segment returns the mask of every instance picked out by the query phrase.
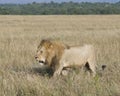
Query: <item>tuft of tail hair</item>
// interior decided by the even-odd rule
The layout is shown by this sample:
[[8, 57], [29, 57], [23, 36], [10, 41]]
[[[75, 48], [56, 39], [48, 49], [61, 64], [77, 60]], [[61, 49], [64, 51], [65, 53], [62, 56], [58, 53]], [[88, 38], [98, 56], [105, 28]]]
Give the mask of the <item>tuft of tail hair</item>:
[[106, 65], [102, 65], [102, 70], [105, 70], [107, 66]]

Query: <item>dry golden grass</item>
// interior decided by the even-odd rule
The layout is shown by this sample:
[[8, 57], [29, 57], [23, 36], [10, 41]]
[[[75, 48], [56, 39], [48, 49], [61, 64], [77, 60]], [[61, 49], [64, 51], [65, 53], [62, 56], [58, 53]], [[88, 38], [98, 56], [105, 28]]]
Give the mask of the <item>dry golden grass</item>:
[[[82, 16], [0, 16], [0, 96], [120, 96], [120, 15], [91, 15], [85, 16], [86, 15]], [[37, 45], [39, 44], [40, 40], [45, 38], [49, 38], [58, 39], [69, 45], [82, 45], [86, 43], [94, 45], [96, 49], [96, 56], [98, 68], [97, 69], [98, 75], [94, 78], [92, 78], [83, 71], [77, 72], [79, 71], [73, 71], [72, 73], [65, 77], [54, 78], [50, 78], [47, 76], [41, 76], [39, 72], [39, 66], [34, 59], [34, 56], [36, 52]], [[100, 72], [102, 63], [107, 65], [106, 71], [105, 69], [104, 72]]]

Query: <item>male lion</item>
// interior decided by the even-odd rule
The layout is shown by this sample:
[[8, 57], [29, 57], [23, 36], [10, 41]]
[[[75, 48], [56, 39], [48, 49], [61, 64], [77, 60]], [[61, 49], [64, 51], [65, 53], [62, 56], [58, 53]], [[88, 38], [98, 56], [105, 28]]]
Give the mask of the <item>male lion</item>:
[[53, 76], [60, 75], [62, 73], [63, 67], [64, 69], [66, 68], [70, 68], [74, 66], [80, 66], [78, 67], [86, 66], [86, 64], [89, 69], [90, 69], [93, 74], [94, 77], [96, 73], [96, 65], [95, 56], [94, 47], [91, 45], [85, 45], [81, 47], [80, 46], [74, 47], [70, 47], [60, 42], [56, 41], [46, 40], [42, 40], [39, 46], [38, 45], [37, 54], [35, 57], [36, 60], [42, 65], [47, 65], [51, 68], [52, 68], [54, 72]]
[[63, 53], [64, 53], [64, 50], [69, 48], [70, 47], [66, 45], [59, 41], [47, 40], [42, 40], [39, 45], [37, 51], [37, 55], [36, 53], [35, 59], [40, 63], [38, 64], [45, 65], [46, 65], [50, 67], [50, 69], [51, 67], [53, 71], [57, 71], [57, 70], [59, 67], [59, 62], [61, 58]]
[[87, 68], [88, 66], [90, 70], [92, 73], [94, 77], [96, 73], [96, 65], [95, 56], [94, 47], [91, 45], [85, 45], [81, 47], [80, 46], [76, 47], [72, 47], [68, 49], [65, 49], [61, 59], [60, 58], [59, 64], [59, 68], [54, 72], [54, 76], [59, 75], [60, 75], [64, 67], [65, 68], [69, 68], [75, 66], [80, 66], [78, 67], [86, 66], [87, 63]]

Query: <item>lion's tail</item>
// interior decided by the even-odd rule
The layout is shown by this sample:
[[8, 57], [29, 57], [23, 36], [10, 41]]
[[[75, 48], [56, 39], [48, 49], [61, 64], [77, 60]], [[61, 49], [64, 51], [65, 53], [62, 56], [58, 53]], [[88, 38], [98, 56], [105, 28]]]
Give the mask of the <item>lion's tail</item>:
[[107, 66], [106, 65], [102, 65], [102, 70], [105, 70]]

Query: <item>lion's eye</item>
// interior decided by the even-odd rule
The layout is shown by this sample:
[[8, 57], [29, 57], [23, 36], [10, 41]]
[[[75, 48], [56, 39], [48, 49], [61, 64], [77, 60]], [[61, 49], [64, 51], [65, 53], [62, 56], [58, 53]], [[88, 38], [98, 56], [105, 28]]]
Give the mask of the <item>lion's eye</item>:
[[40, 51], [40, 53], [43, 53], [43, 51]]

